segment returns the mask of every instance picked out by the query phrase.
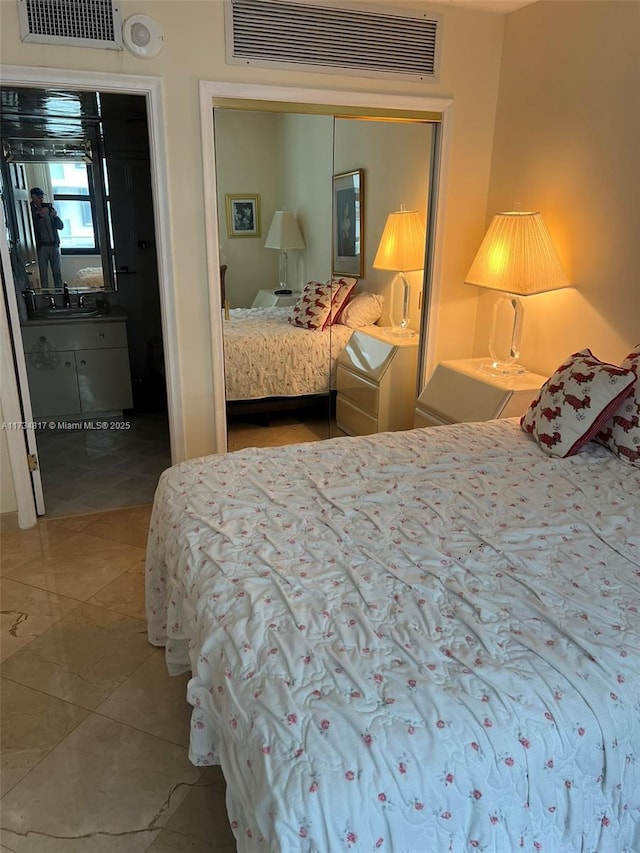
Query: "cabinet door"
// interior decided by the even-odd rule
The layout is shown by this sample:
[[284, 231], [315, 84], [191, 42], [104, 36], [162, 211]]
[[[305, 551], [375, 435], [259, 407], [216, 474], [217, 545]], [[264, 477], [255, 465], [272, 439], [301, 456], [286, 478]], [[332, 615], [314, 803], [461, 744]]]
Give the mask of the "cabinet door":
[[129, 366], [128, 349], [124, 348], [84, 350], [75, 353], [81, 409], [82, 413], [105, 412], [125, 409], [133, 407]]
[[74, 351], [52, 351], [48, 354], [35, 352], [25, 354], [27, 372], [33, 415], [35, 419], [46, 418], [50, 416], [72, 415], [80, 413], [80, 401], [74, 356]]

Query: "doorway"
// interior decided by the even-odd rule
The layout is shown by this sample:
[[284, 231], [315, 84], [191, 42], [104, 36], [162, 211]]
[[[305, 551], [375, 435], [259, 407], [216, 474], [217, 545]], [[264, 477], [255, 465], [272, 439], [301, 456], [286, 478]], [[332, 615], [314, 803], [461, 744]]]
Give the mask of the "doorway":
[[[159, 473], [183, 455], [181, 447], [181, 417], [176, 406], [176, 383], [172, 381], [172, 367], [166, 351], [175, 351], [175, 332], [171, 313], [167, 316], [167, 301], [171, 302], [169, 266], [161, 237], [169, 227], [160, 197], [165, 192], [159, 178], [166, 172], [162, 150], [158, 150], [157, 131], [162, 110], [156, 81], [123, 78], [115, 87], [112, 78], [97, 74], [94, 80], [82, 81], [101, 93], [112, 125], [120, 125], [120, 138], [127, 127], [129, 142], [120, 140], [111, 146], [109, 171], [105, 172], [105, 182], [113, 196], [112, 208], [128, 215], [112, 217], [110, 228], [114, 236], [112, 258], [116, 287], [101, 294], [111, 310], [111, 317], [94, 319], [96, 331], [100, 320], [115, 320], [119, 311], [126, 316], [129, 375], [131, 383], [131, 402], [115, 419], [113, 411], [105, 421], [109, 427], [92, 426], [84, 430], [84, 418], [54, 418], [55, 429], [24, 431], [37, 449], [36, 457], [47, 497], [46, 514], [58, 515], [151, 502]], [[7, 286], [7, 312], [11, 319], [18, 377], [24, 392], [29, 364], [20, 376], [20, 356], [24, 356], [20, 327], [15, 321], [23, 300], [18, 280], [13, 287]], [[144, 222], [137, 215], [133, 197], [143, 199], [148, 216]], [[31, 81], [11, 80], [11, 87], [36, 91]], [[15, 483], [19, 507], [24, 504], [24, 480]], [[3, 274], [14, 270], [13, 258], [7, 264], [3, 252]], [[80, 292], [71, 292], [72, 305], [76, 305]], [[117, 194], [127, 199], [127, 208], [118, 202]], [[54, 301], [59, 305], [62, 298], [54, 293]], [[9, 285], [11, 276], [4, 275], [5, 285]], [[25, 68], [25, 76], [31, 77], [33, 71]], [[37, 514], [45, 514], [41, 504]]]

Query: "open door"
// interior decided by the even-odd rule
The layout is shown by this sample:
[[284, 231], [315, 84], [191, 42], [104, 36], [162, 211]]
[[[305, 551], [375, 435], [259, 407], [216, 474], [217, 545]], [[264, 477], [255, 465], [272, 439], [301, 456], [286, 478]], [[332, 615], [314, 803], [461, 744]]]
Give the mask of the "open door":
[[15, 421], [7, 421], [7, 430], [11, 433], [10, 452], [18, 453], [16, 435], [23, 435], [25, 455], [31, 480], [31, 485], [37, 515], [45, 515], [44, 498], [38, 460], [36, 437], [27, 378], [25, 358], [22, 346], [15, 346], [14, 342], [20, 339], [20, 324], [17, 293], [7, 238], [7, 229], [3, 205], [0, 235], [0, 256], [2, 269], [3, 299], [5, 308], [3, 319], [3, 327], [6, 321], [8, 335], [3, 334], [3, 347], [11, 348], [18, 394], [17, 406], [10, 412], [3, 410], [4, 418], [12, 417], [19, 412], [20, 417]]

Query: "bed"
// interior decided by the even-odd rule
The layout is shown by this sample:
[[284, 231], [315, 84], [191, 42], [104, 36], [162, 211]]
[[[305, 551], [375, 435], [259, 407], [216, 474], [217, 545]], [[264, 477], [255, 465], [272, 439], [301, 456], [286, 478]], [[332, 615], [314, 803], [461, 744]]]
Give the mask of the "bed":
[[334, 388], [337, 359], [354, 330], [344, 325], [335, 324], [324, 330], [312, 330], [288, 323], [290, 307], [265, 308], [231, 309], [223, 325], [225, 356], [226, 399], [232, 402], [270, 398], [285, 398], [309, 395], [326, 395]]
[[104, 288], [104, 279], [102, 267], [86, 267], [78, 270], [71, 287], [86, 289], [98, 289], [100, 290]]
[[147, 608], [149, 641], [164, 647], [170, 673], [191, 672], [187, 698], [193, 707], [189, 756], [196, 765], [221, 764], [227, 783], [227, 808], [239, 851], [492, 851], [531, 850], [618, 853], [640, 849], [640, 471], [593, 441], [566, 460], [551, 458], [512, 419], [238, 452], [184, 462], [161, 475], [152, 514], [147, 555]]

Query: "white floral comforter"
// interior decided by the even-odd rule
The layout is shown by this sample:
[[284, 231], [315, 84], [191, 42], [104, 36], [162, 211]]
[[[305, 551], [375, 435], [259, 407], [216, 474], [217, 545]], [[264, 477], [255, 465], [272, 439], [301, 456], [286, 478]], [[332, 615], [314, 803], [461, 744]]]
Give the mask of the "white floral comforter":
[[313, 331], [290, 324], [287, 319], [291, 311], [288, 307], [235, 309], [230, 310], [230, 319], [223, 322], [225, 358], [226, 400], [232, 401], [270, 397], [324, 394], [335, 387], [335, 375], [337, 359], [351, 336], [353, 329], [337, 324], [324, 331]]
[[621, 853], [640, 849], [640, 472], [593, 443], [570, 460], [548, 458], [512, 421], [497, 421], [235, 453], [192, 460], [164, 472], [157, 491], [148, 544], [147, 605], [150, 642], [166, 646], [170, 671], [192, 670], [187, 699], [193, 704], [190, 759], [198, 765], [220, 761], [227, 781], [227, 807], [240, 851], [381, 851], [422, 853], [477, 850]]

